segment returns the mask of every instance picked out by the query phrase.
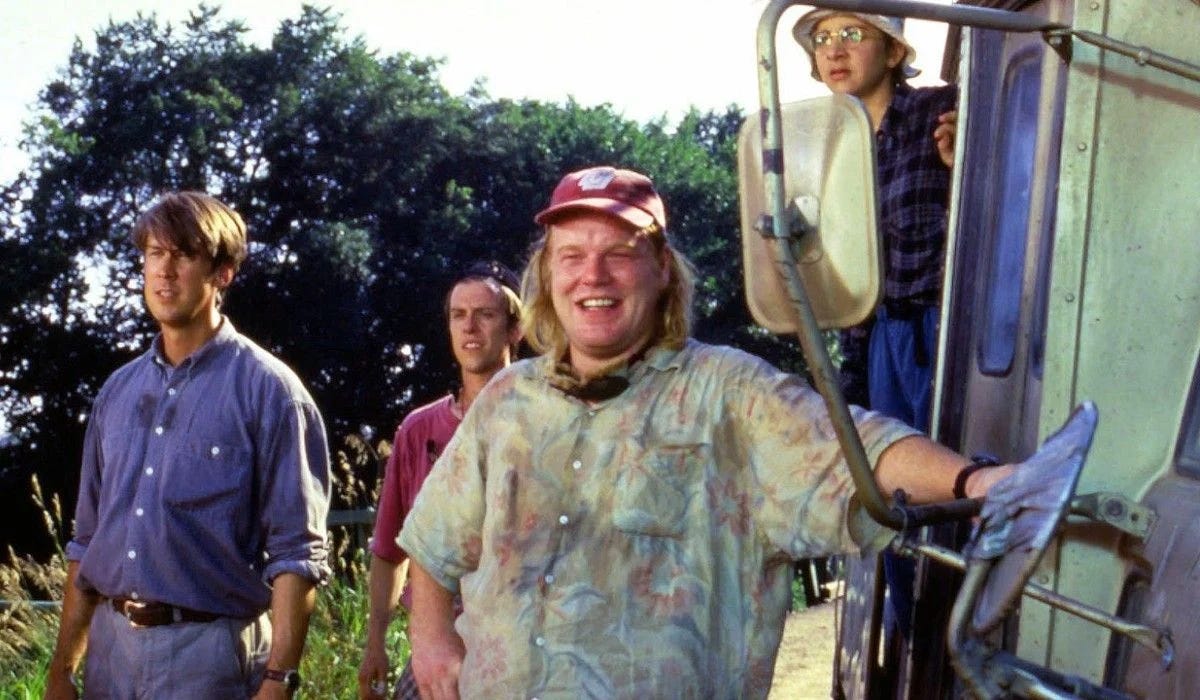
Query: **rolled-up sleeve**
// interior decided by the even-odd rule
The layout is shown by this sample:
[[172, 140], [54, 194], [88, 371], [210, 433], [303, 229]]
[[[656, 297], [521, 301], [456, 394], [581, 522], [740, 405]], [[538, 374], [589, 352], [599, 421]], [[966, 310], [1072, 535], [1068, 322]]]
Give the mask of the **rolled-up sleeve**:
[[[101, 481], [102, 445], [98, 416], [94, 407], [93, 414], [89, 419], [85, 434], [82, 456], [79, 492], [75, 510], [73, 534], [66, 546], [65, 554], [68, 561], [78, 561], [83, 558], [97, 526]], [[101, 405], [98, 398], [95, 407]]]
[[262, 578], [268, 583], [281, 573], [294, 573], [318, 584], [327, 583], [331, 575], [327, 528], [331, 488], [330, 461], [325, 428], [318, 410], [311, 402], [292, 399], [282, 403], [277, 417], [267, 425], [271, 432], [258, 442], [256, 466], [260, 473], [260, 510], [265, 540], [266, 563]]
[[[735, 422], [741, 433], [738, 440], [745, 450], [751, 492], [764, 494], [754, 516], [773, 550], [793, 558], [813, 557], [856, 548], [848, 526], [849, 504], [855, 488], [845, 457], [822, 397], [800, 378], [780, 372], [763, 363], [737, 382], [737, 390], [730, 393], [732, 412], [745, 418]], [[894, 442], [918, 432], [902, 423], [858, 407], [851, 407], [851, 415], [860, 434], [869, 463], [875, 465], [883, 451]]]
[[398, 564], [407, 557], [407, 553], [396, 545], [396, 540], [401, 525], [404, 478], [411, 468], [404, 424], [402, 424], [395, 433], [385, 472], [370, 548], [371, 553], [384, 560]]

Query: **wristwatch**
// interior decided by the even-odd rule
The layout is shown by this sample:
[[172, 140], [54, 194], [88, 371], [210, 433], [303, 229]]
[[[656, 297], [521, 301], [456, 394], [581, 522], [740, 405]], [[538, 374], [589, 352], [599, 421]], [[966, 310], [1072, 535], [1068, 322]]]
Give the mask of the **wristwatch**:
[[290, 694], [294, 694], [298, 689], [301, 683], [301, 679], [300, 675], [296, 669], [279, 670], [267, 668], [264, 673], [264, 678], [282, 683]]

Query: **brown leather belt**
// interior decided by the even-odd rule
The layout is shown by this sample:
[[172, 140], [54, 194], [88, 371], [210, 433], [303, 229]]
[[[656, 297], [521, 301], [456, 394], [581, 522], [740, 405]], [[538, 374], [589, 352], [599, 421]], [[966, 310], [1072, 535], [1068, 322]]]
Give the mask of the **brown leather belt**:
[[150, 627], [185, 622], [196, 622], [203, 623], [215, 621], [221, 617], [220, 615], [173, 606], [161, 603], [121, 598], [112, 598], [109, 602], [115, 611], [128, 619], [136, 627]]

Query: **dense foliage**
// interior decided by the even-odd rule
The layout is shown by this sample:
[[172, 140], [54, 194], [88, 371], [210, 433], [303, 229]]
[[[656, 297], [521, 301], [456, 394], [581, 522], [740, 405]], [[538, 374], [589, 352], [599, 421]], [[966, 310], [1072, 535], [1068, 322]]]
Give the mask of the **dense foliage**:
[[[150, 15], [99, 30], [94, 49], [77, 44], [62, 75], [44, 88], [24, 142], [33, 166], [0, 192], [0, 380], [0, 409], [10, 433], [0, 439], [0, 506], [12, 524], [37, 517], [27, 499], [29, 476], [37, 473], [48, 491], [62, 494], [70, 513], [88, 404], [107, 375], [145, 347], [154, 329], [141, 307], [139, 261], [126, 236], [134, 217], [163, 189], [206, 189], [238, 207], [250, 225], [254, 248], [224, 307], [239, 329], [285, 359], [304, 378], [322, 409], [332, 436], [386, 437], [409, 406], [444, 392], [454, 376], [441, 306], [449, 276], [475, 258], [495, 258], [519, 270], [534, 232], [531, 218], [564, 171], [606, 162], [640, 169], [653, 175], [668, 203], [671, 235], [701, 271], [697, 334], [703, 339], [736, 344], [785, 364], [793, 352], [751, 326], [741, 295], [734, 144], [740, 113], [690, 113], [677, 124], [631, 122], [609, 107], [490, 99], [481, 87], [455, 97], [438, 80], [439, 62], [405, 53], [381, 56], [346, 34], [330, 11], [309, 8], [280, 26], [269, 48], [249, 45], [242, 24], [201, 5], [183, 27], [161, 24]], [[24, 529], [4, 527], [20, 549], [46, 548], [47, 544], [21, 540]]]

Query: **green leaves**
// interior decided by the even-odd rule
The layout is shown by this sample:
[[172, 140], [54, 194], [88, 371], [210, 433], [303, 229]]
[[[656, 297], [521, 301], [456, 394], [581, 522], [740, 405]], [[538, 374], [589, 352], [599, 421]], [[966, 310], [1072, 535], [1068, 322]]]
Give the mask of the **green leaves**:
[[62, 74], [46, 86], [26, 137], [33, 166], [0, 197], [0, 269], [8, 282], [0, 293], [0, 414], [8, 417], [10, 437], [0, 450], [0, 481], [40, 472], [49, 491], [73, 493], [83, 425], [91, 397], [106, 376], [141, 349], [154, 330], [141, 307], [139, 258], [126, 239], [134, 218], [164, 189], [202, 188], [233, 204], [248, 222], [253, 250], [226, 299], [225, 309], [240, 329], [280, 355], [301, 374], [321, 406], [332, 436], [361, 432], [388, 435], [408, 408], [447, 391], [456, 378], [441, 305], [453, 277], [475, 259], [496, 259], [519, 271], [536, 232], [532, 220], [563, 173], [586, 165], [609, 163], [642, 170], [654, 178], [667, 201], [671, 237], [700, 267], [699, 336], [776, 352], [782, 347], [751, 333], [741, 294], [733, 143], [741, 117], [733, 107], [722, 113], [690, 113], [673, 130], [662, 120], [643, 125], [624, 118], [611, 107], [491, 99], [479, 83], [463, 96], [449, 95], [437, 79], [441, 61], [406, 54], [380, 55], [346, 34], [334, 12], [309, 7], [280, 26], [269, 48], [246, 44], [244, 25], [202, 4], [182, 27], [162, 26], [152, 14], [99, 29], [94, 50], [77, 43]]

